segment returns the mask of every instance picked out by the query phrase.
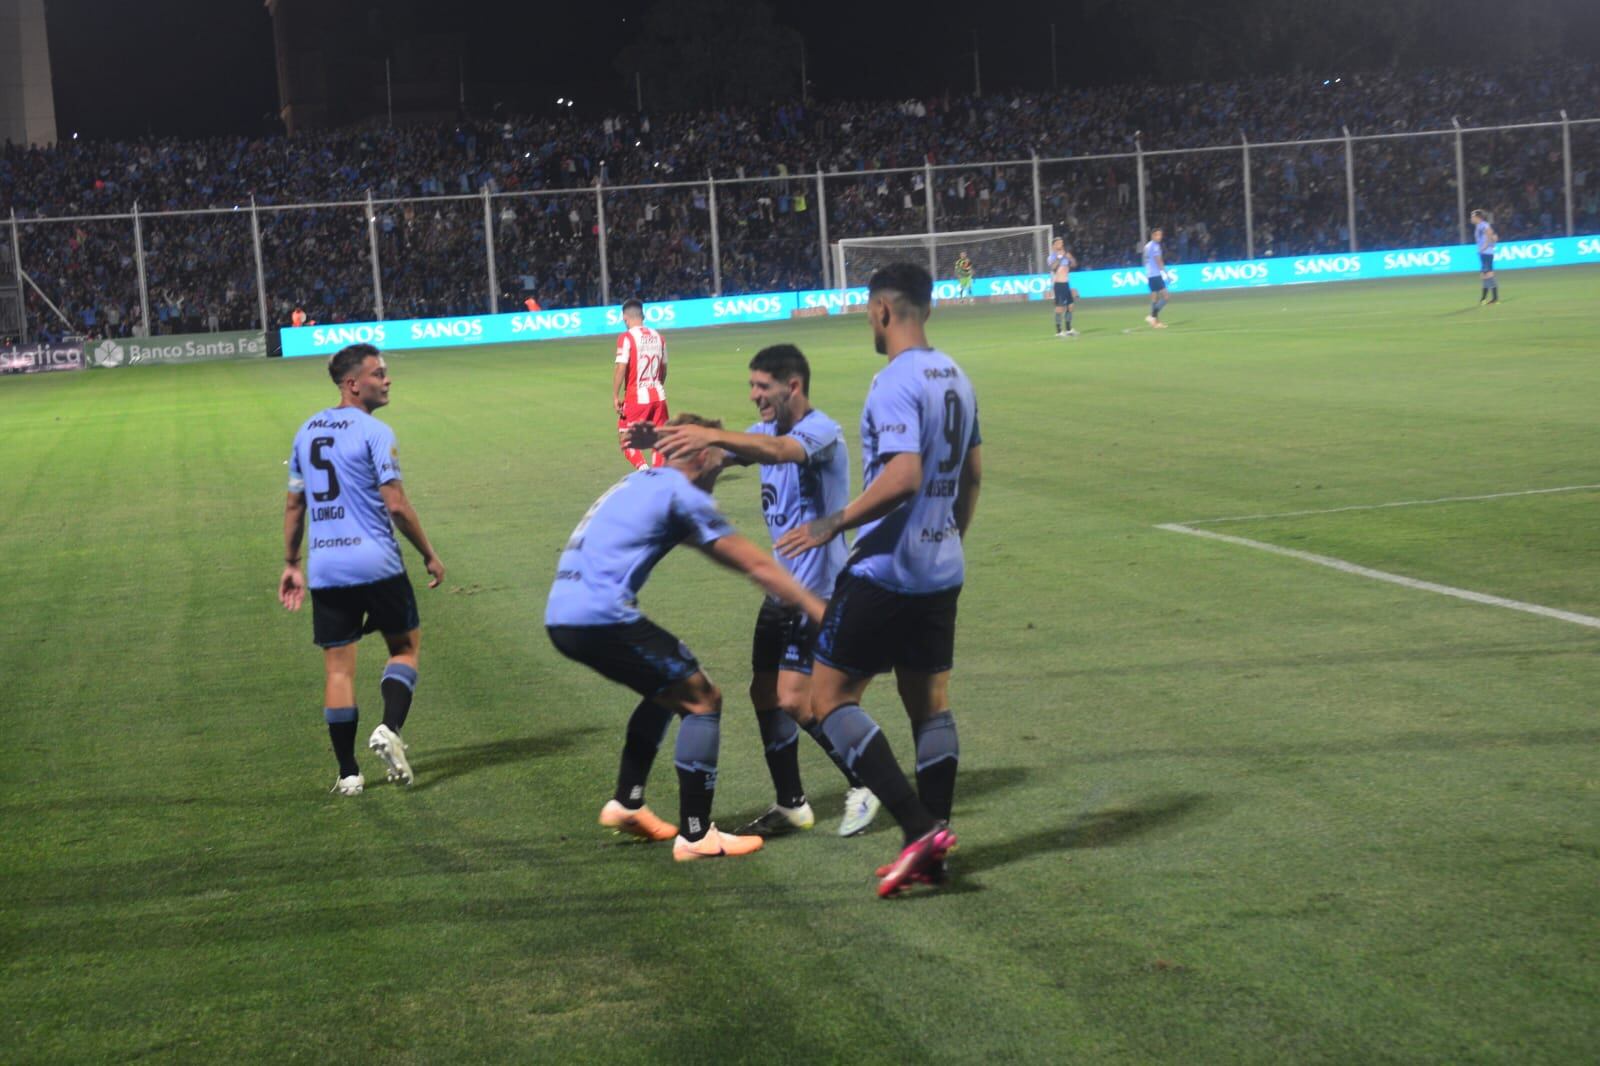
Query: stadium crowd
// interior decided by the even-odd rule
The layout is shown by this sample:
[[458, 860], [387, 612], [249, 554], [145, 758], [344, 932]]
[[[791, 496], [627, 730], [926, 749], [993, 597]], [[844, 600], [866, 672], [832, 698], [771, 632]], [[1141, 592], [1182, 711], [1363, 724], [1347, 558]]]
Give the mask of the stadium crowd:
[[[283, 138], [116, 142], [69, 140], [45, 149], [7, 145], [0, 157], [0, 209], [23, 219], [70, 218], [20, 226], [22, 266], [80, 333], [142, 333], [132, 224], [76, 217], [128, 213], [137, 202], [155, 332], [255, 327], [259, 322], [249, 204], [258, 204], [270, 324], [283, 324], [296, 306], [318, 321], [366, 320], [375, 314], [370, 244], [377, 243], [387, 318], [484, 312], [489, 308], [482, 190], [488, 189], [502, 311], [532, 296], [548, 309], [599, 302], [597, 181], [602, 183], [611, 295], [666, 299], [711, 294], [711, 211], [716, 210], [723, 292], [816, 288], [822, 284], [815, 180], [797, 176], [824, 170], [828, 238], [922, 232], [927, 226], [923, 164], [933, 163], [935, 213], [940, 231], [1034, 224], [1032, 155], [1040, 156], [1042, 214], [1089, 268], [1132, 264], [1139, 235], [1135, 142], [1147, 153], [1147, 217], [1167, 228], [1173, 262], [1244, 257], [1246, 245], [1241, 151], [1159, 153], [1223, 145], [1366, 136], [1559, 119], [1596, 117], [1600, 66], [1577, 63], [1500, 70], [1254, 78], [1226, 83], [1109, 86], [1041, 94], [797, 105], [670, 115], [481, 121], [412, 128], [361, 128]], [[1449, 243], [1458, 239], [1453, 136], [1433, 135], [1357, 142], [1357, 234], [1363, 249]], [[1251, 148], [1256, 253], [1261, 256], [1348, 248], [1342, 143]], [[1465, 140], [1468, 199], [1493, 211], [1504, 239], [1561, 234], [1565, 225], [1560, 129], [1468, 134]], [[1600, 126], [1574, 127], [1574, 214], [1586, 232], [1600, 225]], [[30, 322], [62, 325], [30, 289]], [[362, 200], [362, 206], [292, 206]], [[364, 200], [378, 200], [370, 227]]]

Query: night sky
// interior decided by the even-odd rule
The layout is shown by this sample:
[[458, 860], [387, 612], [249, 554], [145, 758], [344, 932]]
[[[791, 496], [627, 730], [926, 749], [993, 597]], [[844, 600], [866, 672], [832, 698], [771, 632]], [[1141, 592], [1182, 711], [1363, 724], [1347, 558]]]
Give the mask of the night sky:
[[[46, 0], [60, 137], [135, 138], [146, 134], [200, 136], [276, 132], [277, 96], [271, 18], [258, 0]], [[813, 95], [825, 99], [889, 98], [971, 90], [973, 34], [977, 23], [992, 20], [978, 31], [985, 89], [1041, 89], [1051, 87], [1050, 22], [1058, 23], [1057, 71], [1062, 86], [1106, 84], [1162, 77], [1172, 64], [1146, 47], [1137, 32], [1104, 33], [1108, 20], [1132, 18], [1137, 7], [1126, 0], [1058, 0], [1053, 4], [927, 6], [923, 11], [956, 11], [952, 17], [908, 15], [914, 6], [813, 1], [805, 4], [775, 4], [778, 22], [804, 34]], [[634, 86], [611, 62], [651, 3], [628, 0], [554, 5], [520, 0], [453, 0], [439, 9], [462, 21], [476, 59], [466, 75], [469, 109], [483, 115], [497, 102], [517, 111], [553, 110], [555, 96], [576, 97], [581, 113], [631, 107]], [[1544, 0], [1599, 10], [1600, 0]], [[1099, 11], [1098, 35], [1080, 18], [1087, 10]], [[1455, 24], [1441, 27], [1441, 35], [1475, 32]], [[1498, 7], [1504, 18], [1516, 18], [1516, 3]]]

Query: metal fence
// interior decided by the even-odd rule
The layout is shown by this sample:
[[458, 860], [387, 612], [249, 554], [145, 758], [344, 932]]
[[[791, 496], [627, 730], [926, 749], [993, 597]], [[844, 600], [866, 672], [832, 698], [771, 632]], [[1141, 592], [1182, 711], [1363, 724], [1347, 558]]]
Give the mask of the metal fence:
[[1130, 264], [1150, 227], [1163, 226], [1172, 262], [1215, 260], [1467, 242], [1469, 208], [1490, 210], [1502, 239], [1550, 237], [1600, 230], [1600, 118], [1568, 119], [1557, 121], [1278, 142], [1148, 150], [1135, 138], [1133, 152], [862, 170], [723, 177], [655, 184], [588, 187], [395, 199], [268, 205], [53, 218], [12, 217], [1, 281], [0, 331], [117, 334], [263, 328], [285, 324], [296, 306], [321, 323], [519, 311], [530, 295], [546, 308], [608, 303], [627, 294], [656, 299], [832, 287], [830, 242], [847, 237], [1047, 224], [1066, 237], [1084, 268]]

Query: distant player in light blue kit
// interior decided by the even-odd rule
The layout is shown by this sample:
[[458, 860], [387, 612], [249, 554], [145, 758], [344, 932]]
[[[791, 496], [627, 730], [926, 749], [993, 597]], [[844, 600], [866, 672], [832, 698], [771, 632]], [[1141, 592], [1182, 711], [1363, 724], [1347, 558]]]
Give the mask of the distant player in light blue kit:
[[1150, 241], [1143, 247], [1143, 260], [1151, 297], [1151, 311], [1145, 320], [1152, 328], [1163, 329], [1167, 326], [1159, 318], [1160, 312], [1167, 304], [1167, 288], [1164, 277], [1165, 262], [1162, 241], [1165, 234], [1159, 227], [1152, 230]]
[[[981, 475], [981, 440], [975, 391], [963, 371], [948, 355], [930, 347], [924, 330], [932, 302], [932, 280], [924, 267], [898, 262], [880, 270], [870, 279], [867, 309], [876, 351], [889, 357], [869, 389], [860, 423], [864, 491], [841, 510], [783, 534], [776, 546], [789, 558], [829, 542], [845, 529], [859, 530], [817, 637], [811, 705], [833, 745], [901, 826], [906, 844], [895, 860], [879, 869], [878, 895], [885, 898], [914, 883], [942, 883], [945, 855], [956, 844], [949, 822], [960, 750], [947, 692], [953, 661], [957, 600], [964, 582], [963, 540], [975, 512]], [[912, 789], [880, 728], [859, 704], [873, 676], [893, 669], [916, 744], [916, 791]]]
[[[809, 403], [810, 366], [801, 350], [786, 343], [759, 350], [749, 363], [749, 390], [761, 419], [744, 433], [685, 424], [657, 431], [646, 425], [636, 425], [634, 447], [655, 447], [669, 454], [704, 447], [720, 447], [738, 463], [760, 463], [760, 495], [764, 517], [774, 541], [788, 530], [840, 510], [849, 500], [849, 457], [841, 426]], [[768, 597], [763, 601], [755, 622], [750, 689], [776, 794], [774, 806], [742, 830], [771, 835], [814, 826], [814, 816], [802, 786], [798, 758], [798, 733], [803, 727], [841, 769], [850, 785], [838, 835], [852, 836], [866, 829], [880, 808], [876, 798], [851, 771], [810, 712], [810, 687], [816, 631], [799, 611]], [[846, 557], [846, 545], [840, 537], [785, 562], [788, 568], [812, 593], [824, 600], [831, 596]]]
[[[416, 600], [392, 529], [398, 528], [422, 556], [433, 589], [446, 573], [403, 489], [394, 432], [371, 414], [388, 403], [391, 381], [379, 349], [362, 343], [337, 352], [329, 361], [329, 374], [340, 390], [340, 404], [312, 415], [296, 434], [291, 452], [284, 522], [285, 564], [279, 585], [279, 601], [292, 612], [300, 609], [309, 583], [312, 600], [314, 642], [324, 649], [325, 677], [324, 715], [340, 770], [333, 791], [350, 797], [362, 793], [365, 783], [354, 754], [358, 715], [354, 686], [358, 642], [366, 632], [380, 631], [390, 651], [381, 684], [384, 720], [372, 733], [368, 747], [386, 763], [389, 779], [411, 784], [413, 774], [400, 733], [409, 712], [417, 677], [420, 631]], [[300, 549], [310, 518], [309, 582], [300, 565]]]
[[[572, 533], [559, 560], [544, 616], [548, 634], [557, 651], [637, 693], [641, 698], [628, 723], [615, 794], [601, 809], [601, 825], [646, 840], [676, 839], [672, 853], [678, 861], [747, 854], [761, 849], [763, 838], [720, 832], [710, 819], [720, 748], [721, 695], [685, 643], [641, 614], [636, 598], [656, 564], [676, 546], [687, 541], [715, 561], [749, 576], [771, 596], [802, 611], [814, 624], [822, 618], [823, 604], [775, 560], [734, 531], [709, 495], [725, 459], [721, 448], [682, 449], [662, 466], [642, 468], [615, 484], [594, 503]], [[680, 826], [674, 827], [653, 814], [644, 803], [645, 780], [674, 715], [683, 716], [674, 752], [680, 791]], [[667, 423], [720, 429], [722, 424], [684, 413]]]
[[1055, 305], [1055, 335], [1059, 338], [1074, 338], [1079, 335], [1072, 325], [1074, 298], [1070, 280], [1070, 272], [1077, 267], [1077, 261], [1071, 252], [1066, 248], [1064, 238], [1058, 237], [1052, 241], [1052, 249], [1047, 257], [1046, 266], [1051, 278]]
[[1494, 260], [1497, 249], [1498, 236], [1489, 219], [1487, 212], [1480, 208], [1471, 212], [1470, 217], [1474, 224], [1475, 241], [1480, 260], [1482, 287], [1480, 298], [1480, 306], [1497, 303], [1499, 299], [1498, 284], [1494, 270]]

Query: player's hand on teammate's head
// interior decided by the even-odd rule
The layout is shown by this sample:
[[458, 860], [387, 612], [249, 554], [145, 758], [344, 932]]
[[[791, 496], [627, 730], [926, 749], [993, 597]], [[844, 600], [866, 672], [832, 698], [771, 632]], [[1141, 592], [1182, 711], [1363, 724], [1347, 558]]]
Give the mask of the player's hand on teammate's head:
[[677, 458], [688, 453], [698, 451], [715, 443], [716, 430], [709, 427], [686, 424], [654, 427], [654, 442], [651, 446], [668, 458]]
[[430, 576], [427, 588], [437, 588], [441, 583], [445, 573], [445, 566], [436, 554], [425, 559], [425, 567]]
[[306, 586], [303, 573], [298, 566], [286, 566], [280, 579], [279, 590], [280, 603], [289, 611], [298, 611], [303, 604]]
[[657, 435], [656, 428], [653, 424], [646, 422], [634, 422], [619, 430], [619, 437], [622, 444], [635, 449], [650, 449], [656, 446]]

